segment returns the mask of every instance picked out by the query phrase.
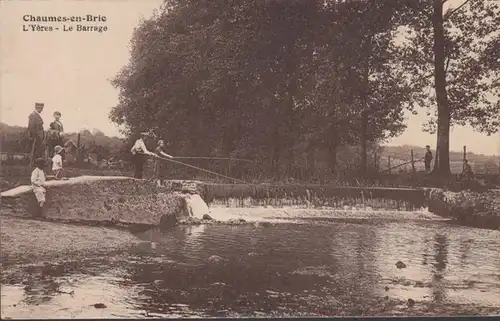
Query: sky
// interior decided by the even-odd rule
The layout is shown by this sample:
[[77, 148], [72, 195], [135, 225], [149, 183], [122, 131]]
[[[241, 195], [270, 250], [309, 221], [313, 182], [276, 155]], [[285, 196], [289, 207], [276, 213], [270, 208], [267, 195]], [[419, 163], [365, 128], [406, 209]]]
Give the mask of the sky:
[[[72, 132], [96, 128], [108, 135], [119, 135], [118, 129], [108, 118], [109, 110], [118, 103], [118, 92], [109, 82], [129, 60], [129, 43], [134, 29], [142, 19], [150, 17], [155, 9], [161, 5], [162, 0], [83, 0], [7, 1], [0, 1], [0, 121], [11, 125], [26, 126], [29, 113], [33, 110], [34, 102], [43, 102], [45, 106], [43, 117], [46, 124], [50, 123], [54, 111], [60, 111], [66, 131]], [[87, 14], [106, 16], [107, 21], [94, 24], [108, 27], [106, 32], [62, 32], [63, 25], [76, 27], [77, 22], [60, 23], [54, 22], [48, 24], [61, 27], [59, 31], [23, 31], [23, 26], [37, 23], [23, 21], [24, 15], [43, 16], [86, 16]], [[469, 151], [488, 155], [500, 154], [500, 134], [489, 137], [466, 127], [457, 127], [452, 129], [450, 140], [450, 149], [460, 151], [466, 144]], [[422, 132], [422, 125], [426, 120], [425, 112], [421, 112], [418, 116], [409, 115], [407, 119], [408, 128], [402, 135], [388, 142], [389, 145], [430, 145], [434, 148], [436, 141], [435, 136]], [[450, 3], [460, 3], [461, 0], [450, 0]]]

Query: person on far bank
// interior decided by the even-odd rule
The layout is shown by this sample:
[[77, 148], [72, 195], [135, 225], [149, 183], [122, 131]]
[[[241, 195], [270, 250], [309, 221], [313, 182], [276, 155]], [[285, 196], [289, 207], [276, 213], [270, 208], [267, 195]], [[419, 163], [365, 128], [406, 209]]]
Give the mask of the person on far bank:
[[143, 179], [143, 168], [146, 161], [146, 157], [147, 155], [155, 157], [158, 155], [147, 150], [144, 140], [148, 134], [147, 132], [141, 132], [139, 137], [134, 144], [131, 150], [131, 152], [133, 155], [132, 161], [134, 166], [134, 178]]
[[34, 163], [36, 167], [32, 172], [31, 177], [31, 181], [32, 189], [34, 193], [40, 208], [44, 208], [43, 207], [46, 201], [45, 179], [44, 167], [45, 167], [45, 158], [37, 158]]
[[161, 187], [161, 180], [164, 176], [165, 166], [166, 166], [165, 161], [160, 159], [159, 157], [169, 158], [170, 159], [174, 158], [174, 157], [166, 153], [164, 149], [165, 149], [165, 144], [163, 140], [159, 140], [155, 151], [157, 156], [158, 156], [155, 161], [155, 177], [157, 181], [157, 185]]
[[426, 152], [424, 158], [425, 170], [428, 174], [430, 172], [431, 168], [431, 162], [433, 158], [432, 151], [431, 153], [430, 146], [428, 145], [426, 145]]
[[58, 145], [54, 147], [54, 155], [52, 159], [52, 170], [54, 174], [55, 179], [60, 181], [63, 177], [63, 163], [62, 156], [63, 148]]
[[473, 173], [471, 165], [469, 164], [467, 159], [464, 159], [463, 162], [463, 170], [461, 174], [460, 175], [460, 179], [463, 180], [473, 180], [474, 178], [474, 173]]
[[28, 131], [29, 139], [31, 143], [31, 153], [30, 166], [33, 167], [36, 159], [43, 157], [45, 150], [44, 146], [45, 132], [43, 126], [43, 120], [41, 114], [44, 108], [44, 103], [35, 103], [35, 109], [29, 116]]

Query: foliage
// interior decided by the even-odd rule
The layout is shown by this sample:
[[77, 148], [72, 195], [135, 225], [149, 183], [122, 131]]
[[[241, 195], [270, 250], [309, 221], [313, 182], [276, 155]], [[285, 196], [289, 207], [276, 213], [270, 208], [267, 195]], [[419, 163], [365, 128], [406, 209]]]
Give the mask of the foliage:
[[401, 19], [406, 39], [400, 45], [400, 54], [409, 78], [421, 88], [428, 88], [429, 97], [421, 101], [422, 106], [428, 107], [431, 118], [425, 129], [438, 133], [438, 159], [436, 171], [446, 174], [449, 170], [449, 127], [455, 125], [469, 125], [479, 131], [489, 134], [497, 132], [500, 127], [500, 74], [499, 51], [500, 35], [500, 6], [496, 1], [474, 0], [450, 1], [433, 0], [409, 1], [404, 2]]
[[392, 41], [397, 13], [392, 2], [369, 1], [371, 6], [367, 7], [364, 3], [308, 0], [280, 1], [223, 0], [216, 1], [170, 1], [150, 19], [145, 21], [137, 28], [131, 41], [131, 59], [112, 82], [120, 91], [120, 101], [110, 114], [111, 120], [125, 127], [125, 132], [131, 141], [140, 130], [153, 129], [158, 137], [164, 137], [172, 154], [235, 156], [263, 160], [269, 172], [279, 175], [295, 166], [304, 152], [316, 149], [336, 154], [338, 146], [373, 143], [397, 134], [404, 128], [402, 112], [414, 99], [409, 82], [400, 82], [402, 69], [396, 68], [397, 54]]

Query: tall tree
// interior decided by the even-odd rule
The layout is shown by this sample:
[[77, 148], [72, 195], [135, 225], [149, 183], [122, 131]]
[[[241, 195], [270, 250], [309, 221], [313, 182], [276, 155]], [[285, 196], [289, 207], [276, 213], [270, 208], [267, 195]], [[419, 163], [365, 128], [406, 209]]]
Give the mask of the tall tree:
[[497, 2], [482, 0], [429, 0], [415, 1], [407, 0], [405, 4], [406, 14], [406, 38], [401, 45], [406, 68], [415, 82], [422, 87], [434, 88], [434, 92], [423, 104], [431, 110], [428, 114], [433, 116], [428, 125], [427, 130], [437, 131], [436, 157], [434, 173], [441, 176], [450, 175], [449, 153], [450, 125], [470, 125], [476, 130], [490, 134], [498, 131], [500, 122], [499, 88], [499, 54], [498, 45], [500, 34], [500, 8]]

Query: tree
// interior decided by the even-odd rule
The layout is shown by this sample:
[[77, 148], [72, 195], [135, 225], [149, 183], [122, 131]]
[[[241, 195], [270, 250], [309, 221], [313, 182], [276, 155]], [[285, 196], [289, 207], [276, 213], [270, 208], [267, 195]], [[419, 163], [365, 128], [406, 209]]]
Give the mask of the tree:
[[450, 125], [469, 125], [479, 131], [489, 134], [497, 132], [500, 124], [500, 110], [499, 97], [500, 91], [499, 70], [500, 8], [497, 2], [480, 0], [435, 0], [413, 1], [407, 0], [404, 7], [408, 15], [403, 17], [402, 23], [406, 25], [406, 41], [402, 45], [402, 60], [406, 62], [406, 68], [415, 82], [421, 87], [433, 87], [434, 95], [423, 101], [423, 105], [435, 111], [426, 129], [437, 132], [437, 147], [434, 173], [441, 176], [450, 175], [449, 152], [449, 143]]
[[[358, 2], [343, 3], [306, 0], [282, 1], [221, 0], [216, 2], [183, 0], [167, 2], [164, 9], [138, 27], [131, 41], [131, 59], [112, 82], [120, 91], [120, 101], [110, 114], [112, 121], [125, 126], [125, 131], [129, 136], [145, 128], [154, 128], [157, 135], [172, 143], [169, 149], [176, 154], [227, 154], [235, 156], [260, 158], [268, 173], [279, 177], [289, 172], [297, 157], [297, 146], [309, 141], [311, 146], [329, 149], [335, 154], [337, 145], [375, 142], [402, 129], [402, 107], [410, 95], [405, 85], [398, 84], [399, 71], [391, 66], [394, 62], [390, 52], [394, 10], [392, 5], [376, 5], [374, 14]], [[368, 64], [364, 51], [366, 35], [375, 29]], [[367, 119], [368, 109], [371, 115], [363, 127], [361, 119]], [[374, 22], [365, 27], [367, 15]], [[376, 14], [388, 17], [379, 22]], [[364, 73], [368, 65], [369, 74]]]

